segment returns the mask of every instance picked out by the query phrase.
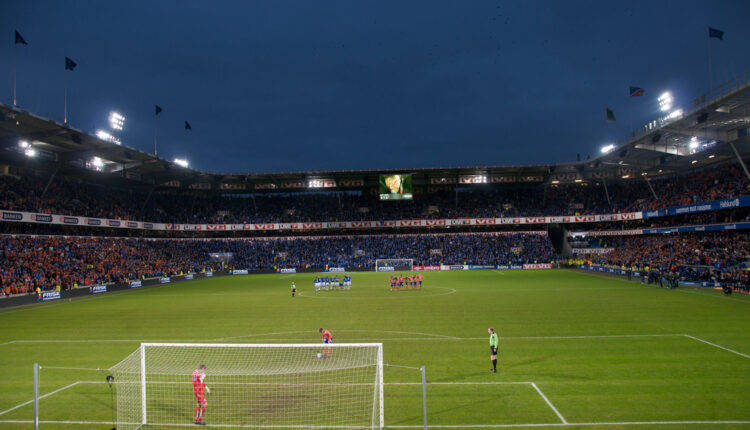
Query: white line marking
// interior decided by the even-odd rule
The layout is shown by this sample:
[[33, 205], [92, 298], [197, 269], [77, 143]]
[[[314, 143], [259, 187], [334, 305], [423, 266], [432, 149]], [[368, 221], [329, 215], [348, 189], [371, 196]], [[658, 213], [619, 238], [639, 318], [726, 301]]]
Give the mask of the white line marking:
[[[594, 422], [572, 423], [545, 423], [515, 424], [497, 424], [467, 425], [429, 425], [430, 428], [516, 428], [539, 427], [557, 427], [580, 426], [632, 426], [649, 425], [653, 426], [658, 425], [718, 425], [741, 424], [750, 424], [750, 421], [650, 421], [648, 422]], [[386, 425], [385, 428], [399, 429], [423, 428], [423, 425]]]
[[[427, 385], [533, 385], [533, 382], [427, 382]], [[385, 382], [384, 385], [422, 385], [422, 382]]]
[[[648, 422], [602, 422], [564, 423], [539, 423], [517, 424], [484, 424], [478, 425], [474, 424], [460, 425], [428, 425], [432, 428], [512, 428], [557, 427], [586, 426], [639, 426], [648, 425], [652, 426], [667, 425], [673, 426], [678, 425], [743, 425], [750, 424], [750, 421], [650, 421]], [[112, 425], [112, 422], [81, 421], [40, 421], [40, 424], [56, 424], [79, 425]], [[372, 428], [369, 426], [277, 426], [281, 428], [349, 428], [353, 429], [362, 428]], [[390, 429], [416, 429], [423, 428], [423, 425], [386, 425], [385, 428]], [[33, 420], [0, 420], [0, 423], [17, 424], [32, 424]], [[245, 426], [239, 425], [211, 425], [211, 427], [250, 428], [255, 428], [249, 425]], [[167, 426], [186, 427], [184, 424], [156, 424], [160, 426]], [[256, 427], [268, 427], [266, 426], [255, 426]]]
[[531, 385], [539, 394], [547, 404], [554, 412], [562, 422], [564, 424], [568, 424], [564, 417], [561, 414], [557, 409], [549, 400], [533, 381]]
[[[750, 424], [750, 421], [733, 420], [719, 421], [657, 421], [635, 422], [589, 422], [573, 423], [567, 422], [564, 418], [534, 382], [433, 382], [428, 385], [531, 385], [539, 394], [560, 419], [562, 423], [488, 424], [442, 425], [429, 425], [434, 428], [510, 428], [543, 427], [592, 426], [631, 426], [654, 425], [715, 425]], [[112, 422], [80, 421], [40, 421], [41, 424], [95, 425], [110, 425]], [[40, 400], [80, 384], [106, 384], [106, 381], [77, 381], [69, 385], [40, 396]], [[399, 428], [403, 429], [418, 428], [423, 428], [423, 425], [385, 425], [386, 428]], [[268, 426], [234, 425], [211, 425], [216, 427], [239, 428], [252, 428]], [[0, 423], [27, 424], [32, 423], [32, 420], [0, 420]], [[421, 385], [421, 382], [392, 382], [384, 385]], [[4, 411], [0, 412], [1, 415], [32, 403], [31, 400]], [[368, 426], [323, 426], [320, 428], [371, 428]], [[284, 428], [315, 428], [315, 426], [270, 426]], [[181, 424], [166, 424], [157, 425], [170, 426], [184, 426]]]
[[750, 356], [728, 348], [696, 337], [686, 334], [684, 334], [684, 336], [720, 349], [724, 350], [742, 357], [750, 359]]
[[[39, 396], [39, 399], [42, 399], [72, 387], [77, 385], [81, 382], [76, 380], [76, 382], [41, 396]], [[33, 399], [28, 401], [11, 408], [4, 411], [0, 412], [0, 415], [10, 412], [24, 406], [31, 404], [34, 400]]]
[[[312, 331], [291, 331], [285, 332], [254, 334], [211, 339], [187, 339], [183, 340], [167, 339], [154, 340], [148, 339], [71, 339], [67, 340], [55, 339], [21, 339], [0, 343], [1, 346], [19, 343], [130, 343], [153, 342], [217, 342], [250, 338], [256, 338], [268, 335], [306, 333], [310, 333], [317, 339], [317, 335]], [[367, 330], [347, 330], [341, 329], [334, 332], [363, 332], [405, 334], [419, 335], [424, 337], [384, 338], [373, 338], [368, 340], [386, 341], [467, 341], [486, 340], [486, 337], [458, 337], [436, 334], [413, 332]], [[627, 338], [650, 337], [680, 337], [688, 335], [676, 333], [672, 334], [633, 334], [611, 335], [585, 335], [563, 336], [506, 336], [498, 338], [502, 340], [552, 340], [585, 339]], [[257, 339], [265, 342], [272, 341], [278, 341], [283, 342], [312, 340], [309, 338], [267, 338]]]

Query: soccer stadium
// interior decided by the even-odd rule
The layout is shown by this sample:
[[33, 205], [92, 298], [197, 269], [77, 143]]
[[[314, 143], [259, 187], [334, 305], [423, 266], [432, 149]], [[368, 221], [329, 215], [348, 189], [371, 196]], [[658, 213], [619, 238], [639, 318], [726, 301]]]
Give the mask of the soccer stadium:
[[[157, 151], [157, 124], [162, 107], [155, 105], [153, 142], [133, 142], [117, 137], [127, 116], [113, 111], [108, 130], [96, 132], [69, 120], [67, 87], [64, 118], [57, 119], [17, 103], [14, 69], [13, 101], [0, 103], [0, 325], [0, 343], [4, 380], [0, 388], [0, 429], [102, 429], [221, 428], [336, 429], [502, 428], [639, 429], [750, 429], [750, 72], [709, 84], [679, 107], [668, 92], [659, 95], [660, 110], [648, 123], [632, 127], [625, 137], [575, 161], [525, 164], [494, 162], [465, 166], [326, 169], [224, 173], [221, 165], [201, 169]], [[17, 29], [14, 50], [31, 45]], [[717, 43], [725, 33], [709, 27], [709, 43]], [[65, 71], [70, 74], [77, 64], [66, 56]], [[631, 97], [642, 97], [643, 89], [631, 87]]]

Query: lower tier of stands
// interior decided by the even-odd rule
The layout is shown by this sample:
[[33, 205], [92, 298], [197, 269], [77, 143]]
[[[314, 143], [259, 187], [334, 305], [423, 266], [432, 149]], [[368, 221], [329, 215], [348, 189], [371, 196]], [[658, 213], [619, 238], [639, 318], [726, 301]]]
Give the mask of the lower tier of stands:
[[211, 258], [210, 253], [227, 252], [233, 253], [232, 266], [249, 270], [272, 269], [281, 267], [300, 268], [333, 266], [360, 269], [374, 268], [376, 259], [413, 259], [415, 265], [464, 264], [477, 265], [548, 263], [555, 258], [554, 250], [546, 232], [520, 233], [434, 234], [408, 235], [329, 236], [288, 238], [225, 239], [144, 239], [44, 236], [0, 236], [2, 267], [0, 271], [0, 286], [5, 294], [12, 294], [59, 287], [64, 289], [97, 283], [122, 282], [133, 279], [200, 270], [219, 266]]
[[[342, 267], [352, 270], [373, 270], [376, 259], [412, 259], [415, 266], [449, 265], [453, 264], [486, 266], [549, 263], [558, 259], [547, 232], [456, 233], [424, 234], [202, 239], [155, 239], [12, 235], [0, 235], [0, 295], [24, 293], [39, 289], [68, 288], [99, 283], [124, 282], [131, 280], [221, 267], [221, 263], [212, 260], [211, 253], [232, 253], [231, 267], [253, 270], [270, 270], [284, 268], [309, 268]], [[741, 231], [727, 231], [603, 237], [599, 247], [608, 249], [607, 253], [587, 256], [588, 262], [602, 265], [653, 270], [678, 275], [684, 280], [706, 281], [732, 279], [747, 287], [748, 271], [743, 269], [750, 258], [749, 233]]]

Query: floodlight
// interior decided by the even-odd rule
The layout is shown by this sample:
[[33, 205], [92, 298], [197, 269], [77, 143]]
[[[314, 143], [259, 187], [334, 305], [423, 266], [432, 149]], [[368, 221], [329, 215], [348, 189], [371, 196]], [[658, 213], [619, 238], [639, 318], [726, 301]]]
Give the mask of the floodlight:
[[99, 168], [103, 167], [104, 164], [101, 158], [97, 157], [93, 157], [92, 161], [91, 159], [91, 164], [96, 167]]
[[614, 150], [615, 148], [615, 144], [609, 144], [607, 145], [606, 145], [601, 148], [601, 152], [604, 154], [606, 154]]
[[182, 167], [186, 168], [190, 165], [189, 164], [187, 159], [182, 159], [176, 158], [172, 161], [176, 164]]
[[108, 132], [100, 129], [96, 131], [96, 135], [99, 139], [117, 144], [121, 144], [120, 139]]
[[18, 143], [19, 146], [24, 149], [29, 147], [30, 145], [28, 141], [24, 140], [20, 140]]
[[690, 142], [689, 145], [690, 149], [694, 149], [698, 148], [700, 144], [699, 143], [697, 137], [693, 137]]
[[37, 151], [33, 148], [29, 148], [31, 147], [25, 149], [24, 154], [28, 157], [32, 158], [36, 156], [37, 155]]
[[673, 105], [674, 98], [670, 91], [668, 91], [661, 94], [658, 98], [659, 106], [661, 111], [665, 112], [670, 111]]
[[114, 111], [110, 113], [109, 120], [110, 128], [114, 130], [122, 130], [124, 125], [125, 117], [118, 113]]
[[683, 114], [683, 113], [682, 109], [676, 109], [668, 114], [665, 118], [666, 119], [673, 119], [681, 117]]

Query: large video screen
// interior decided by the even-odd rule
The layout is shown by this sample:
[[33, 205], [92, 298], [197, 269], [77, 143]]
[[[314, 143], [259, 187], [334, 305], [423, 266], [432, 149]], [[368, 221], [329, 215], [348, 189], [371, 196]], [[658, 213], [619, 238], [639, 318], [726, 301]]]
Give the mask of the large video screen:
[[408, 200], [412, 199], [412, 174], [382, 174], [379, 178], [379, 182], [380, 200]]

